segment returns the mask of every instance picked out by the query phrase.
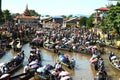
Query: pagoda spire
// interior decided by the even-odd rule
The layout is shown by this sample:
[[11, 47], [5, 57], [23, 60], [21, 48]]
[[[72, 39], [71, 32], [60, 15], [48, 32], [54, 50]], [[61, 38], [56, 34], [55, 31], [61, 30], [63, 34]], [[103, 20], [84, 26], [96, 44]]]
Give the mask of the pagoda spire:
[[28, 8], [28, 4], [27, 3], [26, 8], [24, 12], [25, 17], [26, 16], [30, 16], [30, 12]]

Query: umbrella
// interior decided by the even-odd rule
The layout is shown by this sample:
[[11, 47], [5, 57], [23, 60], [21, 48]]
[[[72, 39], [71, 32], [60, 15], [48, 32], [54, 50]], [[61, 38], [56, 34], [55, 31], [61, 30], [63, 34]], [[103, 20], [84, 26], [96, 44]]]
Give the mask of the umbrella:
[[111, 59], [112, 60], [116, 59], [117, 57], [116, 56], [112, 56]]
[[55, 69], [54, 68], [51, 64], [47, 64], [44, 66], [44, 69], [49, 70]]
[[60, 72], [59, 76], [66, 76], [70, 74], [70, 73], [66, 71], [61, 71], [63, 72]]
[[84, 44], [89, 44], [91, 42], [87, 42]]
[[33, 41], [39, 41], [41, 39], [38, 37], [36, 38], [34, 38]]
[[66, 76], [64, 77], [63, 77], [59, 80], [67, 80], [71, 78], [70, 76]]
[[97, 49], [97, 46], [93, 46], [92, 49]]
[[33, 61], [28, 65], [32, 66], [33, 65], [37, 65], [38, 63], [38, 61]]
[[0, 78], [0, 80], [10, 76], [10, 74], [3, 74]]
[[68, 54], [64, 54], [64, 57], [67, 58], [70, 56]]
[[101, 43], [101, 41], [99, 40], [95, 41], [98, 43]]
[[35, 65], [31, 65], [31, 67], [32, 69], [37, 68], [40, 66], [37, 64], [33, 64]]
[[37, 34], [43, 33], [40, 31], [36, 31], [36, 35]]
[[42, 67], [41, 67], [37, 69], [37, 72], [45, 72], [45, 69]]

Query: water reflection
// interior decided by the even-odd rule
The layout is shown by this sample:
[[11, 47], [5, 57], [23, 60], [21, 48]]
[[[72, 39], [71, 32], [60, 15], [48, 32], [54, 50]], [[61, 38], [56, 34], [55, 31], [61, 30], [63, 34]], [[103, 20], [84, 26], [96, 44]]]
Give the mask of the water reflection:
[[[65, 70], [66, 70], [70, 72], [74, 80], [93, 80], [93, 78], [96, 73], [96, 72], [93, 68], [89, 62], [89, 60], [91, 56], [89, 55], [87, 55], [79, 53], [71, 52], [63, 51], [61, 52], [66, 53], [68, 54], [70, 58], [74, 58], [76, 61], [76, 65], [75, 70], [71, 70], [65, 67], [64, 66]], [[49, 64], [55, 65], [54, 64], [56, 63], [57, 59], [57, 54], [54, 53], [46, 50], [42, 48], [39, 49], [41, 49], [42, 61], [42, 65]], [[106, 54], [102, 56], [105, 61], [105, 64], [106, 70], [108, 74], [108, 76], [112, 77], [111, 78], [110, 80], [118, 80], [119, 74], [120, 71], [119, 71], [115, 69], [108, 63], [108, 58], [107, 60], [108, 54]], [[23, 67], [27, 64], [28, 56], [31, 54], [29, 53], [31, 48], [29, 44], [27, 44], [23, 46], [22, 50], [24, 50], [25, 54], [25, 59], [23, 65], [19, 71], [15, 72], [15, 74], [13, 75], [19, 74], [23, 72]], [[16, 55], [16, 53], [14, 51], [10, 50], [0, 59], [0, 62], [8, 62], [12, 57]], [[107, 52], [111, 50], [115, 52], [116, 54], [120, 56], [119, 50], [115, 49], [107, 48], [105, 49]]]

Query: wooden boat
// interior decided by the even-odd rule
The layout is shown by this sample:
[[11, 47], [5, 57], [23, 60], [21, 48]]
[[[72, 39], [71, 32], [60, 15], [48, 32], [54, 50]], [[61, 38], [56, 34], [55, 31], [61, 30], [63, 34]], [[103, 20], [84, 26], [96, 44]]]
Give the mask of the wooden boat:
[[101, 73], [99, 72], [95, 75], [94, 80], [107, 80], [107, 74], [103, 72]]
[[68, 62], [66, 58], [64, 58], [64, 60], [59, 59], [62, 58], [59, 56], [63, 56], [65, 55], [61, 53], [59, 54], [58, 55], [58, 61], [64, 66], [68, 67], [70, 69], [74, 69], [75, 65], [71, 65], [73, 64], [69, 61]]
[[55, 51], [54, 47], [53, 49], [53, 45], [54, 43], [53, 42], [47, 43], [49, 42], [44, 42], [43, 45], [43, 47], [47, 50], [55, 53], [59, 51]]
[[15, 56], [15, 57], [10, 60], [9, 62], [5, 63], [1, 66], [0, 67], [2, 67], [1, 71], [3, 72], [1, 73], [0, 76], [7, 73], [7, 74], [11, 74], [15, 72], [20, 66], [22, 66], [24, 59], [25, 55], [24, 57], [24, 51], [23, 51], [19, 53]]
[[0, 50], [0, 59], [5, 53], [5, 51], [4, 50]]
[[[111, 57], [109, 55], [109, 59], [108, 59], [111, 66], [115, 68], [115, 69], [120, 71], [120, 67], [116, 67], [112, 62]], [[117, 59], [117, 56], [116, 57]]]
[[20, 40], [18, 39], [16, 40], [15, 40], [12, 46], [12, 47], [14, 50], [15, 51], [21, 51], [22, 46]]

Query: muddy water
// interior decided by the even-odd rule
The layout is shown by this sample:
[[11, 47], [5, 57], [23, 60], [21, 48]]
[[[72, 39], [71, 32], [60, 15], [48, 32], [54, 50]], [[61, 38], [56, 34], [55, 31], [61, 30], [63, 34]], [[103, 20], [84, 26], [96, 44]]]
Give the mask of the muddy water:
[[[71, 74], [73, 78], [73, 80], [93, 80], [94, 76], [96, 73], [96, 72], [91, 65], [90, 66], [89, 60], [91, 56], [90, 55], [80, 54], [82, 53], [77, 53], [71, 52], [63, 51], [61, 52], [66, 53], [68, 54], [70, 58], [74, 58], [76, 61], [76, 65], [75, 70], [71, 70], [64, 67], [62, 67], [66, 69], [65, 70], [69, 71]], [[49, 64], [55, 65], [54, 64], [56, 63], [57, 59], [57, 54], [54, 53], [49, 51], [42, 48], [39, 49], [41, 49], [42, 61], [42, 65]], [[111, 66], [108, 62], [108, 58], [107, 60], [108, 54], [106, 54], [102, 56], [105, 61], [105, 63], [106, 71], [107, 71], [109, 78], [110, 76], [109, 80], [118, 80], [118, 77], [120, 77], [119, 72], [120, 74], [120, 71], [118, 71]], [[25, 52], [25, 59], [22, 67], [20, 68], [22, 69], [20, 69], [13, 74], [14, 75], [19, 74], [23, 72], [23, 68], [27, 63], [28, 56], [31, 54], [29, 54], [31, 47], [28, 45], [30, 44], [27, 44], [23, 46], [22, 50], [26, 51]], [[14, 50], [11, 50], [7, 51], [6, 55], [3, 56], [0, 60], [0, 62], [8, 62], [12, 57], [16, 55], [16, 52], [12, 51]], [[115, 52], [116, 54], [120, 56], [119, 50], [110, 48], [105, 48], [106, 52], [107, 52], [111, 50]], [[31, 80], [35, 80], [34, 78]], [[40, 79], [35, 78], [38, 80]]]

